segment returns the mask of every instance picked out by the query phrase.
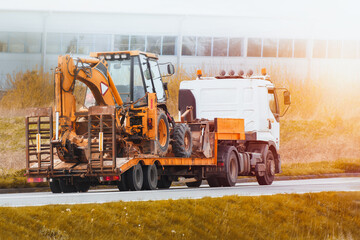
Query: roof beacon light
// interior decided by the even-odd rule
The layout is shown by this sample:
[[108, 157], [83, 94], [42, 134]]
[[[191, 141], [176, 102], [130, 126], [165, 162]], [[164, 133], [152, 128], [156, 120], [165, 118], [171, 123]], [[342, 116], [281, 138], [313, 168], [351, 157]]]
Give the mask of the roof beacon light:
[[235, 75], [235, 71], [234, 70], [230, 70], [229, 73], [230, 76], [234, 76]]
[[247, 72], [247, 76], [250, 77], [252, 76], [253, 72], [251, 69]]
[[264, 76], [266, 76], [267, 72], [266, 73], [266, 68], [262, 68], [261, 70], [261, 74]]
[[199, 80], [202, 76], [202, 70], [198, 69], [200, 70], [197, 70], [197, 73], [196, 73]]
[[242, 70], [241, 69], [238, 73], [239, 76], [243, 76], [244, 75], [244, 71]]
[[226, 72], [225, 70], [221, 70], [220, 72], [220, 76], [225, 76]]

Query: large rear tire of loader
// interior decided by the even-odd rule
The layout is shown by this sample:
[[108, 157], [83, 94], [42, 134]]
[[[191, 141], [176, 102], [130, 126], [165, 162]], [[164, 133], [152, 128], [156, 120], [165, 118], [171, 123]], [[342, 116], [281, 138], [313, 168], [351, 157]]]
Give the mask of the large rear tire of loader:
[[161, 175], [159, 180], [157, 186], [159, 189], [166, 189], [170, 188], [170, 187], [172, 183], [172, 179], [171, 181], [167, 175]]
[[161, 110], [159, 110], [158, 115], [157, 124], [158, 130], [156, 142], [157, 148], [157, 154], [160, 156], [164, 156], [167, 154], [169, 146], [170, 136], [169, 123], [166, 114]]
[[201, 178], [200, 180], [199, 180], [192, 182], [186, 182], [187, 187], [192, 188], [197, 188], [201, 186], [202, 180]]
[[126, 178], [127, 173], [126, 172], [121, 175], [121, 179], [118, 183], [117, 188], [118, 186], [119, 191], [129, 191], [129, 189]]
[[178, 157], [182, 157], [187, 158], [191, 156], [192, 152], [192, 140], [191, 131], [188, 125], [187, 124], [179, 123], [181, 124], [176, 124], [174, 128], [174, 132], [172, 144], [172, 150], [175, 156]]
[[49, 184], [51, 192], [54, 193], [59, 193], [63, 192], [61, 190], [60, 184], [58, 179], [52, 179], [52, 180]]
[[59, 179], [59, 184], [62, 192], [65, 193], [72, 193], [77, 192], [77, 190], [74, 185], [73, 185], [67, 181], [65, 180], [67, 179]]
[[146, 190], [155, 190], [157, 187], [158, 181], [158, 177], [157, 168], [155, 164], [152, 165], [144, 166], [143, 167], [144, 178], [143, 189]]
[[143, 183], [143, 174], [142, 167], [140, 163], [128, 170], [126, 182], [131, 191], [138, 191], [142, 189]]
[[275, 160], [274, 155], [270, 149], [267, 150], [265, 161], [265, 172], [264, 176], [260, 176], [257, 174], [256, 173], [256, 178], [260, 186], [261, 185], [271, 185], [274, 179], [275, 173]]
[[235, 150], [230, 150], [230, 153], [229, 151], [228, 156], [225, 162], [225, 177], [219, 179], [222, 186], [223, 185], [225, 187], [231, 186], [235, 186], [237, 180], [238, 174], [238, 162]]

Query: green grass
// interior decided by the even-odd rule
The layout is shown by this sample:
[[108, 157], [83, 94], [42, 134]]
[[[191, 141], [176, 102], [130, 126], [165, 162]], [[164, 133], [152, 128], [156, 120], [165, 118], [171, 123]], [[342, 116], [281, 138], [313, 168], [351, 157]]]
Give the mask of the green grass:
[[14, 117], [10, 118], [0, 118], [0, 151], [25, 151], [25, 118], [23, 117]]
[[205, 198], [197, 200], [177, 200], [138, 202], [121, 202], [101, 204], [73, 205], [10, 208], [6, 207], [0, 208], [0, 239], [7, 239], [357, 239], [360, 234], [360, 192], [352, 193], [318, 193], [298, 195], [297, 194], [253, 197], [242, 197], [234, 196], [219, 198]]

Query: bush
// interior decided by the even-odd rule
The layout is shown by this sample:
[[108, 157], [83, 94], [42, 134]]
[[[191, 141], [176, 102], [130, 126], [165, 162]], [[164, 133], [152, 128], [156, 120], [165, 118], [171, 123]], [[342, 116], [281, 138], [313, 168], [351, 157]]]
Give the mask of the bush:
[[9, 74], [7, 77], [6, 86], [9, 90], [4, 95], [0, 102], [0, 107], [8, 109], [20, 109], [30, 107], [44, 107], [49, 106], [53, 102], [54, 88], [50, 73], [41, 73], [41, 71], [35, 70], [28, 70], [25, 72], [21, 71], [12, 75]]

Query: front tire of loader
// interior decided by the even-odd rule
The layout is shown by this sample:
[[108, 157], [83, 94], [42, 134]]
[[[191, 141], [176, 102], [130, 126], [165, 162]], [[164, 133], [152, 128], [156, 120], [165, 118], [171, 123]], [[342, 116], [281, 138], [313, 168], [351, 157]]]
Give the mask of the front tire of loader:
[[169, 189], [172, 183], [172, 182], [167, 175], [161, 175], [159, 180], [157, 186], [159, 189]]
[[130, 172], [128, 172], [126, 181], [130, 190], [134, 191], [138, 191], [142, 189], [143, 183], [143, 174], [142, 167], [140, 163], [139, 163], [133, 167], [129, 170], [128, 171]]
[[176, 124], [174, 128], [174, 134], [172, 144], [172, 148], [173, 152], [176, 157], [183, 157], [187, 158], [191, 156], [192, 150], [192, 140], [191, 131], [188, 125], [187, 124], [179, 123], [181, 124]]
[[59, 193], [63, 192], [61, 190], [60, 184], [58, 180], [59, 179], [53, 179], [52, 182], [49, 183], [50, 189], [52, 193]]
[[155, 190], [157, 187], [158, 181], [158, 177], [157, 168], [155, 164], [152, 165], [144, 166], [143, 167], [144, 178], [143, 189], [146, 190]]
[[157, 154], [160, 156], [164, 156], [166, 155], [168, 151], [170, 138], [169, 123], [166, 115], [163, 111], [159, 111], [158, 113], [158, 117], [157, 122], [158, 130], [156, 142], [157, 148]]
[[264, 176], [260, 176], [257, 174], [256, 173], [256, 178], [260, 186], [261, 185], [271, 185], [274, 179], [275, 175], [275, 160], [274, 155], [270, 149], [268, 149], [265, 160], [265, 172]]

